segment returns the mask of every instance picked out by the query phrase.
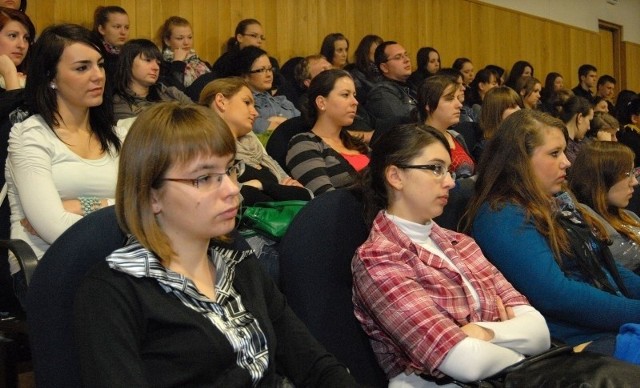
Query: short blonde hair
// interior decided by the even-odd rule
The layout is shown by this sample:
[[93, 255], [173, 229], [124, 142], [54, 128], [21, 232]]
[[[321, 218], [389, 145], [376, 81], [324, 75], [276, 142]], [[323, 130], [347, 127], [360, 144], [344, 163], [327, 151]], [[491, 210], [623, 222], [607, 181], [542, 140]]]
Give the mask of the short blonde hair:
[[228, 77], [226, 78], [219, 78], [208, 83], [203, 89], [200, 94], [198, 103], [203, 106], [210, 107], [216, 96], [219, 93], [228, 99], [232, 97], [240, 91], [244, 86], [251, 91], [249, 84], [242, 77]]
[[165, 266], [176, 255], [169, 239], [160, 226], [152, 210], [152, 189], [160, 189], [164, 183], [162, 179], [170, 168], [175, 165], [182, 165], [203, 155], [228, 156], [235, 156], [236, 149], [234, 137], [225, 122], [212, 110], [193, 104], [184, 105], [177, 102], [162, 102], [154, 105], [140, 114], [130, 129], [121, 150], [116, 194], [116, 212], [120, 227], [127, 233], [131, 234], [147, 249], [155, 253]]

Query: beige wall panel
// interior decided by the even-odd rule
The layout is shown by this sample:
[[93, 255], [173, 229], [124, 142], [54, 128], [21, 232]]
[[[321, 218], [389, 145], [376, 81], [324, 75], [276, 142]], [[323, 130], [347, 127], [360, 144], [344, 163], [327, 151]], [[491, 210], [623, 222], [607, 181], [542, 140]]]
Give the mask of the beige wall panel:
[[598, 73], [601, 75], [608, 74], [614, 76], [613, 53], [613, 32], [605, 30], [600, 30], [599, 35], [600, 40]]
[[622, 44], [624, 45], [626, 68], [627, 66], [626, 79], [626, 86], [624, 82], [622, 88], [630, 89], [640, 93], [640, 45], [632, 43], [626, 42]]

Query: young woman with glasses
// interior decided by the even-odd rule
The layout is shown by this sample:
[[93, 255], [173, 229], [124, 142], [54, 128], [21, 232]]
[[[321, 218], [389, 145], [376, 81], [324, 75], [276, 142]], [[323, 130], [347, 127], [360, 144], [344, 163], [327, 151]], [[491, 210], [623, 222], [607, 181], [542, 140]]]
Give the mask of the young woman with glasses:
[[234, 228], [240, 202], [238, 178], [242, 171], [242, 162], [236, 162], [234, 138], [224, 122], [209, 108], [168, 102], [155, 105], [141, 114], [133, 125], [122, 149], [116, 196], [118, 223], [130, 237], [124, 247], [116, 250], [87, 274], [79, 288], [74, 306], [75, 332], [83, 381], [85, 386], [117, 386], [126, 381], [127, 385], [163, 387], [205, 386], [212, 387], [280, 387], [282, 375], [298, 386], [356, 387], [356, 383], [345, 368], [316, 341], [291, 310], [275, 284], [260, 266], [253, 252]]
[[390, 380], [389, 387], [436, 387], [436, 380], [445, 375], [462, 382], [474, 381], [491, 375], [529, 355], [541, 353], [550, 346], [549, 333], [543, 318], [483, 255], [476, 243], [469, 237], [441, 227], [432, 220], [441, 214], [447, 204], [450, 190], [455, 186], [448, 141], [441, 132], [423, 125], [412, 124], [400, 127], [384, 134], [372, 150], [370, 164], [364, 175], [365, 219], [373, 225], [368, 239], [356, 252], [352, 262], [355, 314], [369, 337], [378, 361]]

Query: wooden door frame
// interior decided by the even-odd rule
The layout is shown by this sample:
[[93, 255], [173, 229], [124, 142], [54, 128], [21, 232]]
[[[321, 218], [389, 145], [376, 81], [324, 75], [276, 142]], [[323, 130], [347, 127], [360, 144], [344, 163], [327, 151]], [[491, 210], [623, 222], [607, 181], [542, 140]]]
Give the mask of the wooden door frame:
[[618, 82], [617, 88], [618, 90], [626, 89], [626, 59], [624, 49], [622, 42], [623, 26], [599, 19], [598, 21], [599, 29], [608, 31], [612, 33], [613, 47], [613, 57], [614, 77]]

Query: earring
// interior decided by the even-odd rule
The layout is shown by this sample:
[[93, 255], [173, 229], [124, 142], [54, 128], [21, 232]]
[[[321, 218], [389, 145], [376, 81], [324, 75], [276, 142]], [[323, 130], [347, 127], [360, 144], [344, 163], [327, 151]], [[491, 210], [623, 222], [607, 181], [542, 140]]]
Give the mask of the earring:
[[49, 87], [54, 90], [58, 89], [57, 88], [57, 87], [53, 81], [51, 83], [50, 81]]

